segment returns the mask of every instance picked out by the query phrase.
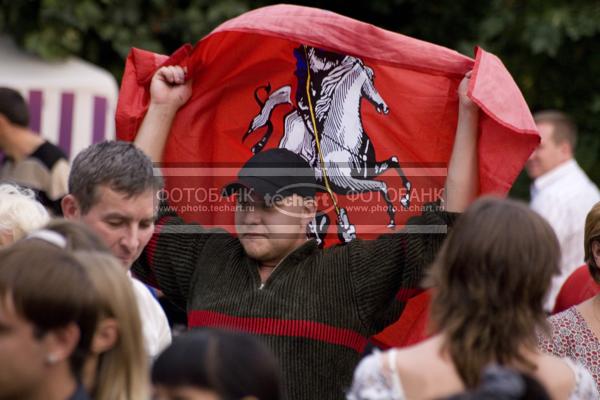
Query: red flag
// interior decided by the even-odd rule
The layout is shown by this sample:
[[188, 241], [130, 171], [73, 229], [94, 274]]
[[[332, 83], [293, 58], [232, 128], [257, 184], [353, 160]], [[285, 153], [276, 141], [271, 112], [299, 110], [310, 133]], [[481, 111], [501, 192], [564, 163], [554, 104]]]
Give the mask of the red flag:
[[[186, 66], [193, 83], [192, 99], [178, 112], [165, 149], [164, 162], [172, 166], [196, 166], [191, 169], [166, 168], [165, 172], [170, 200], [185, 218], [233, 229], [233, 203], [219, 197], [219, 189], [232, 179], [240, 165], [255, 152], [265, 148], [286, 147], [303, 155], [315, 168], [325, 191], [318, 200], [333, 222], [343, 207], [360, 235], [384, 233], [392, 223], [401, 224], [409, 217], [421, 211], [421, 205], [439, 198], [453, 142], [458, 108], [456, 89], [465, 72], [474, 69], [469, 94], [483, 111], [480, 123], [479, 160], [481, 193], [506, 193], [539, 139], [529, 110], [516, 85], [498, 58], [477, 48], [476, 61], [445, 48], [384, 30], [326, 11], [296, 6], [278, 5], [251, 11], [223, 24], [193, 47], [185, 45], [169, 58], [134, 48], [128, 57], [116, 117], [118, 137], [126, 141], [134, 138], [149, 103], [149, 81], [158, 66], [177, 64]], [[348, 162], [352, 168], [333, 170], [327, 160]]]
[[[193, 96], [175, 117], [164, 154], [168, 198], [184, 218], [233, 230], [233, 203], [220, 197], [220, 188], [233, 179], [239, 168], [253, 153], [267, 148], [284, 147], [299, 153], [313, 165], [324, 191], [319, 198], [321, 207], [334, 222], [343, 208], [360, 236], [391, 231], [391, 223], [402, 224], [408, 217], [420, 212], [422, 205], [440, 198], [457, 122], [457, 87], [466, 72], [473, 69], [468, 95], [482, 108], [478, 152], [481, 193], [506, 193], [539, 139], [531, 114], [518, 88], [498, 58], [478, 48], [474, 60], [446, 48], [391, 32], [326, 11], [296, 6], [279, 5], [254, 10], [223, 24], [192, 47], [186, 44], [170, 57], [133, 49], [128, 57], [116, 115], [118, 137], [123, 140], [133, 140], [148, 107], [150, 79], [158, 66], [175, 64], [185, 66], [193, 83]], [[327, 160], [351, 167], [334, 170]], [[329, 235], [329, 243], [336, 242], [335, 235]]]
[[372, 342], [381, 348], [386, 349], [393, 347], [407, 347], [418, 343], [426, 339], [431, 333], [428, 326], [429, 320], [429, 311], [432, 293], [431, 290], [426, 290], [408, 301], [399, 320], [385, 329], [380, 333], [371, 338]]
[[[222, 25], [192, 48], [188, 44], [169, 57], [133, 49], [128, 58], [117, 109], [117, 131], [120, 139], [133, 140], [149, 103], [148, 86], [154, 71], [162, 65], [184, 65], [194, 82], [192, 99], [179, 112], [174, 122], [163, 159], [171, 166], [196, 166], [193, 170], [169, 168], [166, 172], [171, 203], [178, 205], [181, 215], [208, 225], [232, 226], [233, 206], [219, 196], [221, 187], [231, 179], [239, 166], [260, 148], [290, 147], [306, 155], [319, 167], [319, 156], [328, 150], [316, 150], [316, 138], [325, 147], [334, 148], [350, 160], [366, 158], [382, 170], [396, 159], [411, 185], [410, 204], [400, 202], [407, 191], [397, 170], [391, 168], [377, 176], [364, 176], [363, 182], [386, 182], [389, 200], [396, 210], [393, 217], [398, 224], [420, 211], [420, 205], [439, 198], [452, 145], [457, 116], [456, 88], [466, 71], [474, 69], [468, 94], [482, 109], [479, 146], [480, 191], [505, 194], [539, 139], [527, 105], [514, 82], [498, 58], [478, 48], [475, 61], [448, 49], [384, 30], [325, 11], [294, 6], [272, 6], [249, 12]], [[385, 232], [391, 220], [382, 190], [369, 191], [370, 196], [347, 196], [339, 186], [332, 194], [322, 194], [320, 199], [334, 221], [337, 209], [345, 207], [359, 234]], [[339, 89], [350, 83], [361, 87], [360, 93], [342, 107], [334, 105], [334, 97], [346, 99], [353, 90]], [[342, 114], [338, 125], [331, 123], [328, 113]], [[335, 139], [341, 129], [345, 132], [344, 142]]]

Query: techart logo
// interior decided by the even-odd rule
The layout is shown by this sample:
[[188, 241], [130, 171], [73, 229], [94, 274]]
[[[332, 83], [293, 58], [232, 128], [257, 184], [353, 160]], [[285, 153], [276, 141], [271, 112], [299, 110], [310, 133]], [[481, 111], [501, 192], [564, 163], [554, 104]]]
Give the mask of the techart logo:
[[321, 213], [326, 214], [335, 209], [334, 203], [326, 205], [318, 203], [318, 195], [313, 198], [303, 198], [301, 195], [295, 196], [290, 195], [294, 193], [300, 188], [304, 189], [308, 188], [313, 189], [317, 192], [326, 192], [326, 188], [324, 186], [316, 184], [298, 184], [288, 185], [278, 189], [274, 195], [267, 194], [263, 197], [266, 204], [276, 209], [283, 214], [291, 217], [300, 218], [304, 217], [306, 215], [301, 211], [307, 202], [313, 202], [316, 208]]

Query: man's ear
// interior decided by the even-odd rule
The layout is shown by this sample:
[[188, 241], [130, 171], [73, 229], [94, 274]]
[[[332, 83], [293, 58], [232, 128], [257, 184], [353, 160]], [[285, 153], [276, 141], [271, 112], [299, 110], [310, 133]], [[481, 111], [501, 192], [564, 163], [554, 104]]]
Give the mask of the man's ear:
[[10, 122], [6, 116], [4, 114], [0, 113], [0, 134], [5, 130], [8, 125], [9, 127]]
[[317, 211], [317, 203], [315, 198], [304, 198], [303, 203], [303, 212], [305, 216], [303, 219], [305, 219], [307, 224], [314, 219], [315, 216]]
[[63, 213], [64, 218], [70, 220], [76, 220], [80, 219], [82, 215], [81, 208], [77, 199], [71, 194], [66, 194], [61, 201], [61, 206]]
[[571, 144], [567, 141], [569, 140], [564, 140], [558, 144], [559, 148], [559, 150], [564, 161], [568, 160], [573, 157], [574, 151], [574, 150], [571, 146]]
[[14, 235], [12, 230], [8, 230], [0, 229], [0, 248], [4, 246], [8, 246], [14, 242]]
[[93, 339], [91, 349], [93, 354], [99, 355], [109, 350], [114, 347], [119, 337], [119, 325], [115, 318], [105, 318], [98, 323]]
[[54, 364], [68, 360], [76, 349], [80, 339], [80, 330], [76, 323], [72, 322], [64, 327], [54, 329], [45, 334], [43, 340], [45, 344], [46, 352], [46, 360], [47, 364]]

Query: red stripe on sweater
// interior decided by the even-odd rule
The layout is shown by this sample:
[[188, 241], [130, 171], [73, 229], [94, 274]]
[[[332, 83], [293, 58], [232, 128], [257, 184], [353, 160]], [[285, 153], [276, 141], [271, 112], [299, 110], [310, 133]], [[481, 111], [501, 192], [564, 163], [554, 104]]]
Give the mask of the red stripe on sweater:
[[188, 313], [188, 323], [191, 328], [196, 327], [229, 328], [255, 334], [297, 337], [301, 337], [347, 347], [361, 353], [364, 349], [368, 339], [354, 331], [348, 329], [338, 328], [325, 324], [311, 321], [299, 320], [290, 320], [267, 318], [263, 318], [237, 317], [215, 312], [196, 310]]

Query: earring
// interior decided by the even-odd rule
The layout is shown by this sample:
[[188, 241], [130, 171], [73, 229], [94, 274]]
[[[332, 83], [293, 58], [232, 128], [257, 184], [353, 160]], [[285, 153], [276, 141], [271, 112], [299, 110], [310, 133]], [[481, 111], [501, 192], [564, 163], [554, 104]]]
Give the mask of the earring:
[[48, 365], [52, 365], [58, 362], [58, 358], [60, 358], [55, 354], [51, 353], [46, 355], [46, 362]]

